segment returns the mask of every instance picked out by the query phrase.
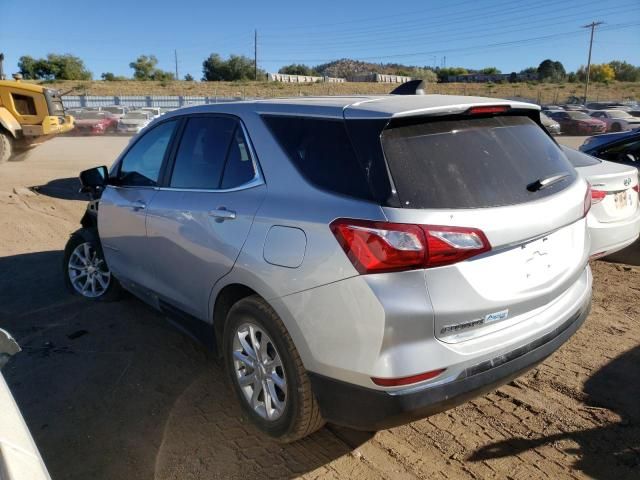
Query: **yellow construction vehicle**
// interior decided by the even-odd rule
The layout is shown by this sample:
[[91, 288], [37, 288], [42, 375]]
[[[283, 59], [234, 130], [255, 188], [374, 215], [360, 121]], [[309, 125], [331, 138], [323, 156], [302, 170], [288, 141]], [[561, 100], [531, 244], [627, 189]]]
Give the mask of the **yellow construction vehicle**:
[[58, 134], [68, 132], [73, 128], [74, 122], [73, 117], [65, 114], [61, 98], [57, 91], [43, 86], [22, 82], [20, 74], [15, 74], [13, 80], [0, 80], [0, 163], [4, 162], [20, 151], [43, 142]]

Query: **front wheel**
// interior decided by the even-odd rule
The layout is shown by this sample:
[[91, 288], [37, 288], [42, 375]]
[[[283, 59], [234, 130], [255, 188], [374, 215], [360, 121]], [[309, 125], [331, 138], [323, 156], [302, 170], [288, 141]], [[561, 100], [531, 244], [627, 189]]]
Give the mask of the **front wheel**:
[[243, 410], [260, 430], [282, 442], [291, 442], [307, 436], [322, 427], [324, 423], [304, 366], [290, 336], [281, 320], [269, 304], [257, 295], [240, 300], [230, 310], [224, 330], [223, 349], [228, 376]]
[[63, 267], [66, 288], [73, 294], [92, 300], [110, 301], [118, 299], [121, 287], [111, 273], [106, 263], [97, 232], [92, 229], [82, 228], [72, 234], [65, 248]]
[[13, 150], [13, 141], [9, 134], [0, 127], [0, 164], [9, 160], [12, 154]]
[[621, 130], [622, 129], [620, 124], [618, 123], [614, 123], [611, 127], [611, 131], [614, 132], [620, 132]]

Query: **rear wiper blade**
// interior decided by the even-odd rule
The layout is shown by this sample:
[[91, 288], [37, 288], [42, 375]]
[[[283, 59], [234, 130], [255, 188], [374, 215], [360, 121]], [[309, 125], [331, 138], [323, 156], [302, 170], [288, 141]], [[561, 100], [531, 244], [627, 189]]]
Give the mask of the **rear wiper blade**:
[[535, 192], [559, 182], [566, 178], [570, 176], [569, 173], [562, 173], [539, 179], [526, 186], [527, 190], [531, 192]]

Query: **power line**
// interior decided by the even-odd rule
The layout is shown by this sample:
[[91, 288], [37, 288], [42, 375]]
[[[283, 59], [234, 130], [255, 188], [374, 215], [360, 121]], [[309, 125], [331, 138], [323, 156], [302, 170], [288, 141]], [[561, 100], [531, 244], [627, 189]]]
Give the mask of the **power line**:
[[593, 42], [595, 27], [603, 24], [605, 22], [599, 21], [597, 22], [593, 21], [590, 24], [582, 26], [582, 28], [591, 28], [587, 67], [585, 89], [584, 100], [586, 104], [588, 96], [588, 91], [590, 76], [591, 59]]
[[[502, 28], [496, 31], [494, 26], [488, 26], [485, 28], [473, 29], [473, 34], [469, 35], [462, 35], [458, 32], [452, 32], [449, 26], [444, 29], [430, 31], [425, 35], [412, 36], [405, 39], [394, 35], [394, 41], [392, 42], [382, 39], [383, 44], [378, 49], [385, 49], [392, 48], [397, 45], [406, 45], [407, 41], [417, 42], [418, 41], [424, 42], [429, 41], [432, 45], [442, 43], [449, 43], [451, 38], [460, 41], [481, 38], [485, 38], [487, 33], [491, 33], [497, 36], [520, 32], [526, 30], [538, 30], [540, 25], [547, 27], [564, 25], [589, 18], [590, 16], [570, 14], [566, 15], [558, 16], [554, 19], [564, 19], [556, 22], [551, 22], [546, 18], [542, 18], [535, 20], [528, 19], [522, 22], [509, 24], [507, 29]], [[364, 42], [360, 41], [354, 42], [335, 40], [340, 42], [336, 45], [343, 53], [346, 46], [358, 47], [361, 46], [368, 50], [377, 43], [374, 38]], [[308, 53], [318, 50], [325, 52], [334, 43], [324, 43], [316, 45], [318, 47], [304, 47], [304, 52]], [[633, 9], [625, 9], [613, 13], [625, 13], [637, 12], [638, 8]], [[612, 9], [606, 9], [610, 14]], [[267, 43], [267, 47], [272, 46]]]
[[[534, 37], [511, 41], [494, 43], [467, 47], [445, 49], [417, 52], [378, 56], [361, 57], [354, 60], [377, 60], [418, 56], [426, 56], [436, 54], [474, 50], [507, 46], [516, 46], [527, 45], [531, 43], [558, 38], [575, 36], [581, 34], [581, 30]], [[610, 25], [601, 29], [603, 31], [607, 31], [615, 28], [620, 29], [628, 28], [640, 25], [640, 23], [629, 23], [623, 24]], [[263, 59], [263, 61], [276, 62], [287, 62], [292, 60], [303, 61], [303, 59], [290, 59]], [[307, 59], [307, 61], [320, 62], [325, 62], [333, 60], [328, 58], [321, 59]]]

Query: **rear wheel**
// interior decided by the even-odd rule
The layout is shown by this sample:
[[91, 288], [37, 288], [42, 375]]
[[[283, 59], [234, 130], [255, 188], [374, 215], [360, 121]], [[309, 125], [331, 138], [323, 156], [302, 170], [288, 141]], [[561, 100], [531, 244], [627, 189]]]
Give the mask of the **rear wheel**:
[[6, 162], [11, 157], [13, 149], [13, 140], [9, 134], [5, 131], [0, 128], [0, 163]]
[[611, 127], [611, 131], [614, 132], [620, 132], [621, 130], [621, 125], [618, 123], [614, 123]]
[[263, 299], [256, 295], [240, 300], [230, 310], [224, 332], [224, 353], [226, 366], [230, 381], [244, 411], [259, 429], [282, 442], [292, 442], [313, 433], [325, 424], [322, 418], [305, 369], [291, 338], [284, 325], [273, 309]]

